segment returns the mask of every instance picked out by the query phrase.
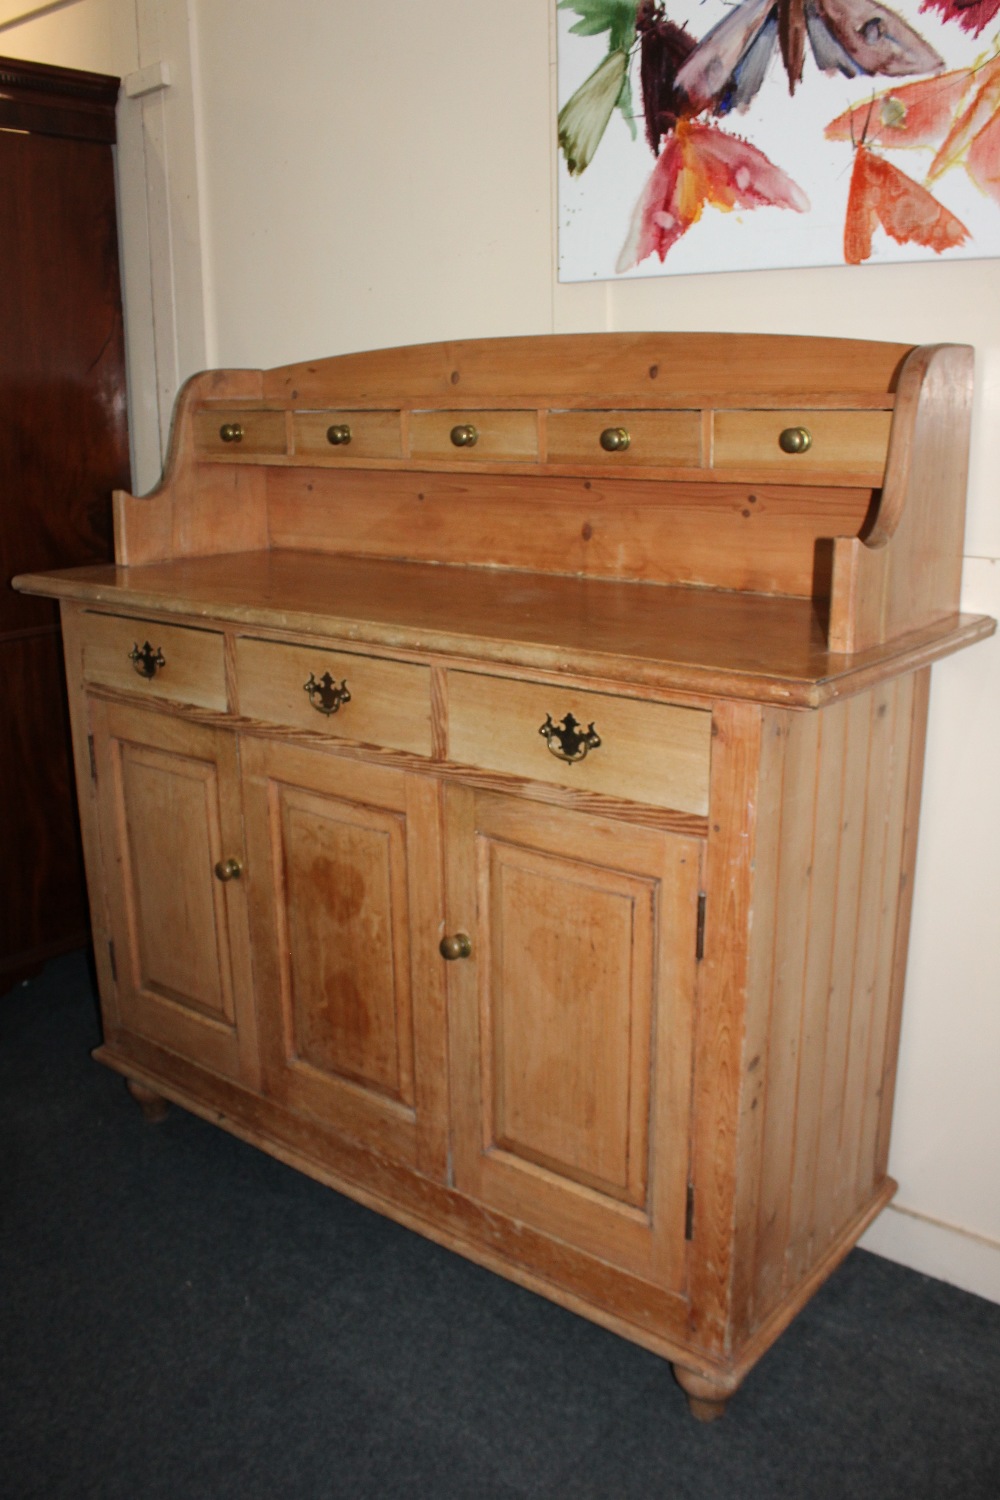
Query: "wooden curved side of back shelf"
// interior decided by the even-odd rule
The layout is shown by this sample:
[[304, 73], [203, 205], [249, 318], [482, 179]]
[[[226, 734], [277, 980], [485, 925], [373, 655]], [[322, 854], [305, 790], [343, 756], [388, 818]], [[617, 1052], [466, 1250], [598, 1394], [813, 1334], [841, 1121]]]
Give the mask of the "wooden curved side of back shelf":
[[973, 350], [966, 345], [927, 345], [913, 349], [900, 373], [884, 483], [878, 508], [862, 537], [834, 539], [829, 634], [829, 650], [848, 654], [867, 650], [959, 611], [973, 377]]
[[214, 370], [190, 376], [177, 397], [162, 480], [146, 495], [138, 498], [126, 491], [114, 491], [113, 504], [116, 562], [123, 566], [148, 564], [174, 558], [263, 549], [268, 547], [265, 473], [257, 466], [223, 467], [207, 470], [196, 463], [193, 427], [195, 407], [207, 400], [228, 399], [258, 402], [262, 396], [263, 372], [251, 370]]

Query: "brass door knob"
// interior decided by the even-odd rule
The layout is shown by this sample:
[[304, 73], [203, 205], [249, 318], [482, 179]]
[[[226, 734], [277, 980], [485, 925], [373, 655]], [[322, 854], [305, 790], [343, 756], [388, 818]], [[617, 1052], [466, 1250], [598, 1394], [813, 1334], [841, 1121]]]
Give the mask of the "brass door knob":
[[240, 878], [242, 871], [241, 863], [234, 858], [229, 858], [216, 863], [214, 869], [215, 876], [222, 882], [227, 882], [231, 880]]
[[811, 433], [804, 427], [790, 427], [781, 431], [778, 440], [779, 446], [784, 453], [791, 454], [800, 454], [806, 452], [811, 446], [812, 440]]
[[335, 447], [350, 444], [352, 436], [351, 429], [348, 424], [334, 424], [329, 427], [326, 434], [328, 442]]
[[450, 439], [453, 445], [457, 447], [473, 447], [477, 443], [479, 435], [475, 426], [471, 424], [463, 424], [451, 428]]
[[606, 452], [620, 452], [629, 449], [631, 439], [628, 430], [622, 427], [612, 427], [602, 431], [599, 439], [600, 445]]
[[225, 423], [220, 427], [219, 432], [221, 440], [225, 443], [238, 443], [242, 441], [244, 433], [241, 423]]
[[458, 932], [452, 935], [443, 937], [439, 945], [439, 950], [443, 958], [450, 961], [467, 958], [471, 955], [472, 947], [470, 936], [463, 932]]

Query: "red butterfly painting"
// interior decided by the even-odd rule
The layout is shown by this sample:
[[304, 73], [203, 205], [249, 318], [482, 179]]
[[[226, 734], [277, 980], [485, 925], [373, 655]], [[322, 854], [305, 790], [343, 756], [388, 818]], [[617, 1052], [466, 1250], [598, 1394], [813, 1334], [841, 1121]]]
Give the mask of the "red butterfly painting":
[[771, 206], [807, 212], [809, 201], [797, 184], [755, 147], [713, 126], [689, 120], [678, 120], [664, 147], [634, 213], [631, 227], [618, 263], [618, 270], [628, 269], [655, 252], [662, 262], [668, 251], [687, 230], [700, 219], [707, 204], [725, 211]]
[[922, 0], [921, 11], [937, 10], [948, 21], [955, 21], [959, 27], [974, 35], [979, 35], [1000, 9], [1000, 0]]

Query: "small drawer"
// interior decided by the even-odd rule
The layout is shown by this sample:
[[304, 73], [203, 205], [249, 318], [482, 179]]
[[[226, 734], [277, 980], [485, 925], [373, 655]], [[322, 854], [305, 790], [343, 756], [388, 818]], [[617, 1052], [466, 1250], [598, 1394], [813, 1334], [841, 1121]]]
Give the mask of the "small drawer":
[[82, 633], [83, 677], [88, 683], [223, 712], [227, 710], [223, 639], [218, 632], [164, 624], [158, 621], [108, 615], [86, 614]]
[[194, 414], [194, 447], [199, 455], [213, 455], [236, 458], [246, 455], [282, 455], [286, 453], [285, 413], [279, 410], [243, 409], [215, 407], [198, 411]]
[[296, 455], [331, 460], [372, 459], [398, 459], [402, 454], [399, 411], [334, 411], [297, 412], [293, 419], [294, 448]]
[[679, 467], [698, 467], [701, 463], [701, 413], [694, 411], [552, 411], [548, 417], [547, 460], [554, 463], [619, 466], [640, 465]]
[[[567, 688], [514, 681], [454, 670], [448, 677], [449, 759], [492, 770], [696, 814], [708, 813], [711, 713]], [[601, 742], [582, 753], [572, 731], [561, 739], [556, 731], [567, 728], [570, 714], [579, 726], [575, 734], [586, 736], [591, 727]], [[561, 758], [576, 752], [578, 759]]]
[[429, 667], [315, 647], [244, 638], [238, 639], [236, 654], [240, 713], [253, 719], [305, 729], [355, 741], [430, 756], [432, 747]]
[[483, 411], [415, 411], [410, 418], [410, 455], [415, 459], [439, 461], [445, 459], [494, 462], [529, 462], [537, 459], [537, 416], [534, 410]]
[[749, 468], [783, 472], [792, 483], [846, 476], [879, 486], [883, 479], [892, 415], [890, 411], [814, 411], [792, 410], [772, 411], [733, 410], [715, 412], [713, 423], [713, 468]]

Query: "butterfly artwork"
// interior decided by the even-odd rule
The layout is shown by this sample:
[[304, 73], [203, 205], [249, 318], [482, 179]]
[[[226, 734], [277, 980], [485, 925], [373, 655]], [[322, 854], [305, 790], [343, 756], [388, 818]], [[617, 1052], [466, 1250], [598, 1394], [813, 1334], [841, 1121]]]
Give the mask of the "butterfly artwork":
[[1000, 0], [829, 0], [556, 0], [559, 29], [559, 152], [560, 278], [566, 281], [731, 270], [997, 255], [1000, 244]]

